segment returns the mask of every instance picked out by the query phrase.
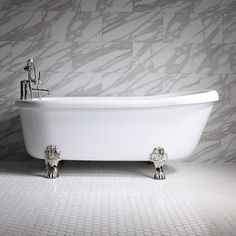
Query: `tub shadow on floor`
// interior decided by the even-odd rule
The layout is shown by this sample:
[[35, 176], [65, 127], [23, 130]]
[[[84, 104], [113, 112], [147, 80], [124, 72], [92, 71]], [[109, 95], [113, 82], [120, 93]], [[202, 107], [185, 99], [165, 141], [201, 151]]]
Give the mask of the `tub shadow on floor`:
[[[154, 166], [151, 162], [121, 161], [64, 161], [59, 164], [59, 172], [61, 177], [66, 176], [76, 176], [80, 177], [88, 176], [92, 177], [93, 176], [97, 178], [106, 176], [107, 177], [123, 177], [121, 178], [130, 177], [138, 177], [142, 178], [144, 177], [153, 178], [154, 170]], [[46, 175], [44, 160], [33, 159], [29, 161], [11, 161], [6, 162], [2, 161], [0, 163], [0, 175], [3, 174], [19, 175], [28, 176], [32, 176], [45, 177]], [[176, 172], [176, 169], [171, 165], [166, 165], [164, 168], [167, 176], [171, 174]]]

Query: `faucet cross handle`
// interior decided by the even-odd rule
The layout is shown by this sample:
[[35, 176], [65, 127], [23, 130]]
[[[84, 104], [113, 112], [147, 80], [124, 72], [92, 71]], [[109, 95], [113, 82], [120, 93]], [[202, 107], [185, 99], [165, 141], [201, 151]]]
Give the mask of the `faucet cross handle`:
[[41, 83], [41, 81], [42, 80], [36, 79], [32, 81], [33, 84], [38, 87]]

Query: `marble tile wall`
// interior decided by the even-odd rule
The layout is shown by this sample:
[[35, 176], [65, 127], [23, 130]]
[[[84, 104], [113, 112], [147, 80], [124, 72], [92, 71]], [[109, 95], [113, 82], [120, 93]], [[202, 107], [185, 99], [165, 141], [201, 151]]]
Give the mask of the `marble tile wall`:
[[203, 89], [216, 89], [220, 95], [220, 102], [215, 106], [197, 149], [184, 161], [218, 162], [236, 161], [236, 0], [230, 0], [59, 0], [0, 0], [0, 7], [0, 154], [0, 159], [7, 160], [26, 160], [30, 158], [26, 153], [23, 143], [22, 133], [17, 109], [14, 104], [15, 99], [19, 97], [19, 81], [27, 75], [23, 70], [27, 58], [34, 58], [38, 69], [42, 74], [42, 87], [50, 89], [52, 96], [137, 96]]

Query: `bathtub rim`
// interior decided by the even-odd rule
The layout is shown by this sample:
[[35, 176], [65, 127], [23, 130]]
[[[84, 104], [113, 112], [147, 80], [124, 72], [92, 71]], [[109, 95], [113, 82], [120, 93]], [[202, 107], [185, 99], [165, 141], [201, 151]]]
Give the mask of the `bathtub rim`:
[[219, 101], [219, 96], [217, 91], [213, 90], [197, 90], [199, 91], [179, 92], [177, 93], [163, 94], [151, 96], [136, 96], [131, 97], [121, 96], [105, 96], [75, 97], [44, 97], [40, 99], [35, 97], [33, 100], [22, 100], [18, 99], [15, 103], [17, 107], [24, 108], [52, 108], [70, 109], [74, 108], [79, 109], [84, 109], [88, 108], [95, 109], [106, 108], [111, 109], [118, 108], [143, 108], [160, 107], [180, 105], [184, 105], [204, 103], [213, 102]]

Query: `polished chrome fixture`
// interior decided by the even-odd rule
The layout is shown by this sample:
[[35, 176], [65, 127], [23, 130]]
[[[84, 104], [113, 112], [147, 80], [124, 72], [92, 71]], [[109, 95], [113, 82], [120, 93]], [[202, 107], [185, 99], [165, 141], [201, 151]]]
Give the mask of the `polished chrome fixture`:
[[62, 159], [62, 155], [57, 146], [53, 145], [50, 145], [46, 147], [45, 154], [45, 161], [47, 173], [46, 177], [49, 178], [55, 178], [59, 177], [58, 165], [59, 163]]
[[43, 89], [39, 89], [39, 86], [41, 82], [40, 77], [40, 71], [37, 79], [35, 64], [34, 60], [32, 58], [27, 61], [27, 65], [24, 68], [24, 70], [28, 72], [28, 79], [26, 80], [22, 80], [21, 83], [21, 100], [27, 100], [28, 98], [33, 99], [33, 92], [36, 91], [37, 91], [39, 99], [40, 97], [41, 99], [41, 93], [46, 93], [47, 95], [49, 94], [49, 90]]
[[168, 159], [168, 156], [164, 149], [165, 148], [157, 147], [159, 148], [154, 148], [154, 149], [150, 157], [150, 161], [154, 163], [155, 168], [154, 179], [158, 179], [158, 180], [166, 178], [164, 172], [163, 167]]

